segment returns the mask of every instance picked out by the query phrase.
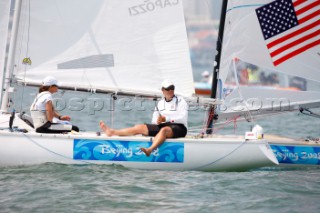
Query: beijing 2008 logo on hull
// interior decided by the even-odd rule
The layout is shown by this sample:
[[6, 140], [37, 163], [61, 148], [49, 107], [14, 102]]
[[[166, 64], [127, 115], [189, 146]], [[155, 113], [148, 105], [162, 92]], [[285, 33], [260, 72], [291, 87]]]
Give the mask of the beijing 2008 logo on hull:
[[155, 162], [178, 163], [184, 163], [184, 144], [175, 142], [165, 142], [157, 149], [153, 151], [148, 158], [140, 149], [142, 147], [149, 147], [152, 142], [136, 141], [107, 140], [74, 139], [73, 155], [73, 159], [78, 160], [87, 160], [110, 161], [119, 161], [142, 162]]
[[320, 165], [320, 147], [299, 146], [290, 146], [274, 145], [270, 145], [279, 162], [279, 163], [290, 164], [305, 164], [316, 165]]

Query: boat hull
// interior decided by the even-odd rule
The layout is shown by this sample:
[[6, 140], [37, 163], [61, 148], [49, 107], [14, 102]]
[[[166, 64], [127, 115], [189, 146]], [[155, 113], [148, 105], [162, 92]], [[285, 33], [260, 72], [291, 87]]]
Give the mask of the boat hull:
[[315, 142], [289, 138], [287, 138], [276, 136], [266, 136], [267, 139], [275, 155], [281, 166], [320, 166], [320, 144]]
[[320, 166], [320, 147], [318, 146], [310, 146], [296, 145], [274, 144], [270, 144], [270, 145], [276, 156], [279, 162], [279, 164], [283, 166], [288, 165], [295, 166], [295, 165], [299, 166], [304, 166], [308, 165], [313, 166]]
[[146, 137], [112, 137], [96, 136], [94, 133], [90, 134], [75, 135], [71, 134], [49, 134], [29, 133], [7, 132], [1, 131], [0, 136], [0, 166], [30, 165], [47, 163], [78, 164], [115, 164], [130, 168], [141, 169], [166, 170], [184, 170], [207, 171], [243, 171], [256, 168], [275, 165], [278, 163], [267, 142], [263, 140], [249, 141], [213, 138], [201, 139], [184, 138], [178, 139], [172, 139], [165, 142], [159, 149], [152, 153], [150, 157], [145, 156], [143, 152], [140, 151], [140, 147], [145, 147], [151, 144], [150, 138]]

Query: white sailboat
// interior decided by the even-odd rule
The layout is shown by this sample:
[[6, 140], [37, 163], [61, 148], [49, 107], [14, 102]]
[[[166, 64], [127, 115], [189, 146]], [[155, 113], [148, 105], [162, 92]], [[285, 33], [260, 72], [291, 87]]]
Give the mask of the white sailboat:
[[48, 75], [55, 76], [61, 83], [63, 89], [124, 95], [138, 96], [155, 98], [161, 96], [158, 86], [165, 79], [170, 79], [175, 82], [177, 94], [191, 100], [210, 105], [220, 103], [215, 99], [200, 99], [194, 96], [193, 80], [183, 12], [182, 1], [176, 0], [167, 1], [111, 0], [59, 0], [55, 1], [45, 0], [34, 0], [28, 1], [16, 0], [14, 22], [4, 87], [6, 92], [2, 96], [2, 113], [0, 117], [0, 166], [40, 164], [50, 162], [70, 164], [116, 164], [131, 168], [144, 169], [217, 171], [236, 171], [268, 166], [277, 165], [278, 162], [265, 139], [247, 139], [232, 137], [198, 138], [194, 136], [176, 139], [169, 139], [147, 158], [139, 149], [151, 145], [150, 137], [112, 137], [100, 136], [93, 132], [86, 132], [63, 134], [39, 134], [23, 119], [22, 114], [16, 113], [13, 120], [13, 113], [8, 112], [8, 97], [13, 82], [17, 81], [25, 85], [40, 86], [43, 78]]
[[[316, 0], [305, 1], [299, 0], [237, 0], [225, 2], [227, 5], [223, 37], [222, 35], [221, 60], [214, 78], [218, 80], [218, 91], [214, 91], [217, 95], [211, 97], [225, 100], [224, 106], [220, 108], [219, 120], [230, 119], [240, 119], [252, 121], [262, 116], [276, 115], [280, 113], [320, 107], [320, 75], [319, 71], [320, 65], [320, 2]], [[269, 136], [268, 140], [279, 161], [280, 165], [320, 165], [320, 148], [318, 143], [309, 142], [276, 136]], [[256, 80], [253, 75], [259, 73], [268, 75], [274, 78], [269, 80], [258, 75]], [[306, 82], [318, 85], [313, 88]], [[288, 79], [300, 82], [294, 82], [290, 85]], [[243, 69], [247, 72], [242, 73]]]

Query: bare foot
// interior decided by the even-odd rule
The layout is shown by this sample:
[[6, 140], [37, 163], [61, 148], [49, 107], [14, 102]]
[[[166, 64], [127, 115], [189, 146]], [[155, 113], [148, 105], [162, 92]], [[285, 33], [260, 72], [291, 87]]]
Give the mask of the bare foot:
[[149, 157], [152, 151], [151, 149], [147, 148], [140, 148], [141, 152], [142, 150], [146, 155], [147, 156]]
[[106, 125], [105, 125], [103, 121], [100, 121], [100, 124], [99, 122], [101, 130], [108, 136], [112, 136], [113, 134], [113, 130]]

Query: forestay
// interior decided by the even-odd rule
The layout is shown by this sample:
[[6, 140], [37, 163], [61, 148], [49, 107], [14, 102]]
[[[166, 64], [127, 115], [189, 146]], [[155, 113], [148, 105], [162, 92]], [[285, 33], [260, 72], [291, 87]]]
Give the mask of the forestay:
[[[219, 95], [226, 100], [227, 106], [221, 110], [234, 116], [248, 110], [257, 110], [262, 113], [279, 112], [279, 110], [287, 110], [298, 109], [299, 106], [316, 107], [320, 106], [320, 94], [319, 90], [320, 74], [320, 1], [316, 0], [233, 0], [228, 2], [228, 8], [226, 12], [226, 18], [220, 67], [219, 77], [222, 83]], [[267, 85], [263, 82], [258, 80], [254, 84], [242, 83], [239, 74], [241, 67], [240, 63], [268, 72], [273, 73], [279, 78], [277, 84]], [[288, 79], [293, 79], [295, 78], [303, 82], [308, 79], [315, 81], [304, 88], [296, 90], [290, 87]], [[246, 103], [241, 100], [250, 101]]]
[[[136, 94], [159, 94], [161, 82], [165, 79], [171, 79], [176, 85], [177, 93], [187, 97], [194, 95], [193, 80], [182, 2], [178, 0], [161, 1], [121, 0], [76, 0], [33, 0], [31, 1], [22, 1], [22, 11], [19, 26], [19, 36], [16, 53], [16, 62], [17, 67], [15, 71], [21, 80], [28, 83], [40, 84], [42, 79], [48, 75], [55, 76], [65, 87], [88, 89], [99, 89], [108, 91], [125, 92]], [[27, 65], [22, 65], [22, 61], [26, 58]]]

